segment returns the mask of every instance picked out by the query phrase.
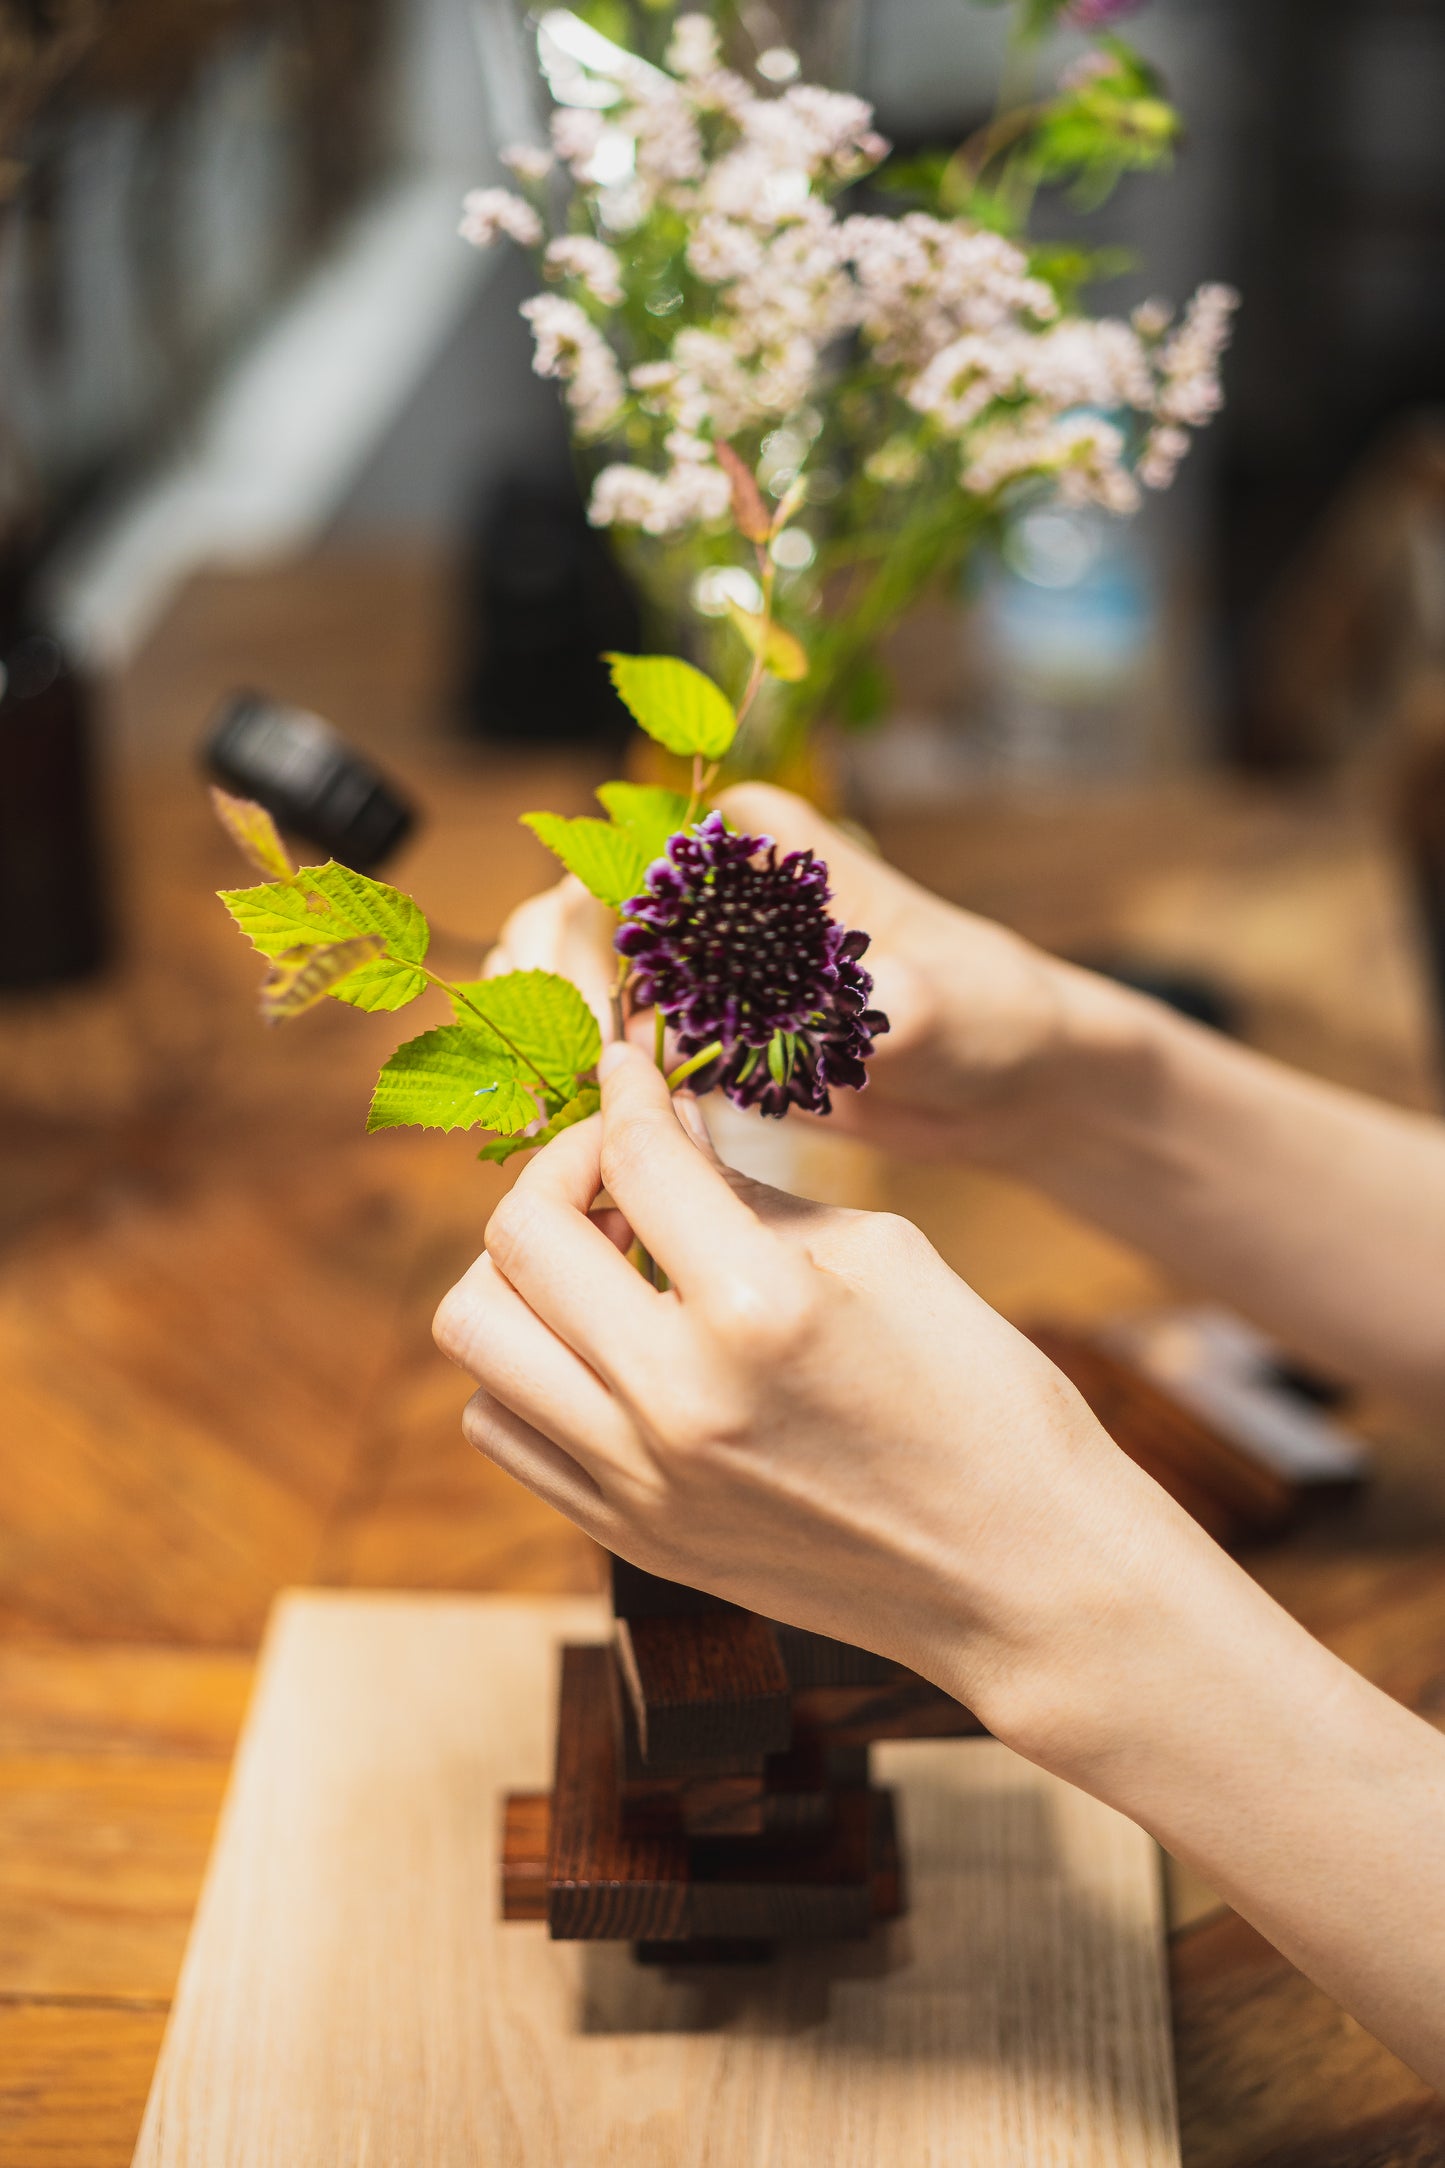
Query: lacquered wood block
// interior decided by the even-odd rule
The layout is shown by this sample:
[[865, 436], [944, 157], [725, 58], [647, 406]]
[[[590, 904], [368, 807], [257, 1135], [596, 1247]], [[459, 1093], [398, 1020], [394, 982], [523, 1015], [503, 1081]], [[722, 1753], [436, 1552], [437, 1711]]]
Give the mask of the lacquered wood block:
[[510, 1921], [545, 1921], [547, 1917], [551, 1816], [551, 1795], [546, 1793], [514, 1793], [506, 1796], [503, 1806], [502, 1889], [502, 1917]]
[[642, 1758], [649, 1769], [687, 1772], [691, 1766], [724, 1756], [762, 1755], [787, 1747], [791, 1734], [790, 1682], [770, 1623], [747, 1611], [715, 1609], [674, 1616], [618, 1619], [617, 1658], [631, 1701]]
[[[896, 1845], [886, 1796], [855, 1785], [817, 1795], [815, 1813], [752, 1835], [689, 1836], [625, 1825], [617, 1705], [608, 1689], [606, 1648], [570, 1646], [563, 1651], [555, 1783], [551, 1801], [546, 1911], [549, 1930], [555, 1939], [669, 1941], [713, 1938], [794, 1940], [863, 1935], [877, 1915], [875, 1889], [896, 1886]], [[535, 1880], [535, 1849], [526, 1849], [534, 1809], [513, 1805], [508, 1823], [518, 1839], [503, 1883], [529, 1903]]]

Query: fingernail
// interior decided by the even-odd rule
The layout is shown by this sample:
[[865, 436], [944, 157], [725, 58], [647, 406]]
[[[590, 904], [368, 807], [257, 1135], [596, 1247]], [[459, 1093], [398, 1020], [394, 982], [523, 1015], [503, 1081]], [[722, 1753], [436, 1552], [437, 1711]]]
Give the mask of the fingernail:
[[603, 1049], [597, 1064], [597, 1073], [599, 1080], [605, 1080], [616, 1068], [620, 1062], [627, 1058], [631, 1050], [625, 1041], [616, 1040], [607, 1044]]
[[711, 1139], [698, 1100], [692, 1093], [680, 1090], [673, 1095], [672, 1104], [678, 1120], [695, 1144], [703, 1150], [711, 1151]]

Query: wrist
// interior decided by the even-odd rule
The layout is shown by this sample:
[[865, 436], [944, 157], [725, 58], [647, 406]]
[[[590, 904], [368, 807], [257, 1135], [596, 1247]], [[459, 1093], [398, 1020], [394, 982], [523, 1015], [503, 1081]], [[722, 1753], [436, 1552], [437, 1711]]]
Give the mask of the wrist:
[[1030, 1005], [1030, 1028], [1012, 1067], [1000, 1081], [969, 1145], [1005, 1172], [1038, 1183], [1054, 1172], [1067, 1173], [1076, 1161], [1113, 1160], [1132, 1136], [1149, 1128], [1168, 1063], [1170, 1032], [1179, 1021], [1157, 1003], [1082, 968], [1036, 952], [1036, 972]]

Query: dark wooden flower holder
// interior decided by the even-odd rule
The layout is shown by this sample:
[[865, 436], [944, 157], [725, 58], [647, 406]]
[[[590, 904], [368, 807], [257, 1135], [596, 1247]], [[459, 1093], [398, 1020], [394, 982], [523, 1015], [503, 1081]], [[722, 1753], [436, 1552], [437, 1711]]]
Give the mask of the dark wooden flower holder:
[[[976, 1735], [984, 1728], [965, 1707], [905, 1667], [844, 1644], [767, 1619], [612, 1560], [613, 1641], [563, 1649], [554, 1788], [507, 1798], [504, 1823], [503, 1917], [545, 1922], [554, 1939], [632, 1940], [640, 1958], [669, 1961], [761, 1957], [778, 1940], [861, 1936], [904, 1909], [903, 1875], [890, 1793], [870, 1783], [869, 1747], [875, 1740]], [[1079, 1388], [1119, 1444], [1223, 1542], [1277, 1531], [1297, 1503], [1288, 1487], [1116, 1359], [1073, 1335], [1041, 1329], [1033, 1336]]]
[[963, 1706], [900, 1665], [817, 1635], [786, 1627], [613, 1560], [613, 1642], [563, 1649], [555, 1783], [550, 1794], [512, 1795], [505, 1805], [503, 1916], [546, 1921], [554, 1938], [632, 1940], [643, 1958], [755, 1957], [778, 1939], [860, 1936], [904, 1908], [891, 1794], [869, 1783], [868, 1748], [873, 1739], [974, 1734], [983, 1728]]

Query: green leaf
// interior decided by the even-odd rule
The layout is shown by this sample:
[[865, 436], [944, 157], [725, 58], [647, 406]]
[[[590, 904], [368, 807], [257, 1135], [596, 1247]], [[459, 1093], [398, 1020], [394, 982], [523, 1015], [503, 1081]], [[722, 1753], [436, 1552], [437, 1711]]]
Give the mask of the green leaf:
[[761, 647], [763, 665], [768, 674], [784, 682], [801, 682], [808, 674], [809, 664], [806, 651], [796, 637], [777, 624], [767, 622], [761, 613], [751, 612], [729, 599], [727, 606], [731, 620], [753, 654], [757, 655]]
[[343, 980], [380, 954], [384, 944], [381, 935], [362, 935], [338, 942], [303, 946], [284, 952], [273, 961], [261, 987], [261, 1014], [267, 1022], [285, 1021], [317, 1004]]
[[220, 821], [243, 854], [261, 873], [284, 880], [291, 878], [293, 868], [270, 813], [257, 802], [232, 795], [213, 786], [210, 793], [213, 807]]
[[478, 1159], [501, 1163], [520, 1151], [539, 1147], [548, 1143], [559, 1133], [596, 1113], [600, 1106], [600, 1089], [594, 1084], [588, 1084], [552, 1116], [543, 1128], [534, 1133], [499, 1137], [483, 1146], [478, 1153]]
[[550, 1083], [570, 1086], [574, 1078], [595, 1066], [602, 1047], [598, 1022], [577, 987], [564, 976], [541, 970], [523, 970], [463, 984], [455, 991], [466, 1000], [453, 1002], [459, 1023], [470, 1023], [474, 1011], [480, 1010], [522, 1057]]
[[595, 793], [615, 823], [629, 833], [638, 843], [648, 864], [663, 855], [668, 839], [686, 825], [690, 801], [680, 793], [658, 786], [641, 785], [618, 781], [602, 785]]
[[544, 811], [524, 814], [521, 820], [597, 898], [616, 909], [641, 890], [648, 861], [635, 837], [627, 830], [593, 817], [570, 819]]
[[385, 937], [388, 954], [344, 980], [335, 990], [335, 997], [366, 1011], [392, 1011], [405, 1005], [427, 989], [425, 977], [406, 966], [423, 962], [429, 949], [430, 929], [424, 914], [412, 899], [400, 891], [331, 861], [300, 876], [331, 906], [321, 922], [341, 916], [348, 919], [347, 933], [379, 933]]
[[365, 964], [329, 991], [355, 1006], [370, 1011], [399, 1009], [426, 989], [426, 978], [410, 966], [424, 961], [430, 938], [428, 923], [417, 905], [401, 892], [334, 862], [302, 870], [292, 881], [266, 883], [246, 889], [218, 892], [231, 915], [262, 955], [274, 958], [298, 947], [327, 945], [368, 934], [382, 935], [388, 953]]
[[643, 657], [611, 653], [605, 655], [617, 692], [640, 726], [666, 749], [683, 756], [699, 755], [706, 760], [718, 760], [729, 750], [739, 725], [731, 703], [709, 677], [679, 658], [655, 656]]
[[367, 1121], [369, 1132], [406, 1124], [449, 1131], [481, 1126], [508, 1135], [525, 1128], [539, 1116], [536, 1093], [516, 1074], [516, 1063], [484, 1028], [457, 1024], [439, 1027], [406, 1042], [396, 1050], [379, 1075]]

